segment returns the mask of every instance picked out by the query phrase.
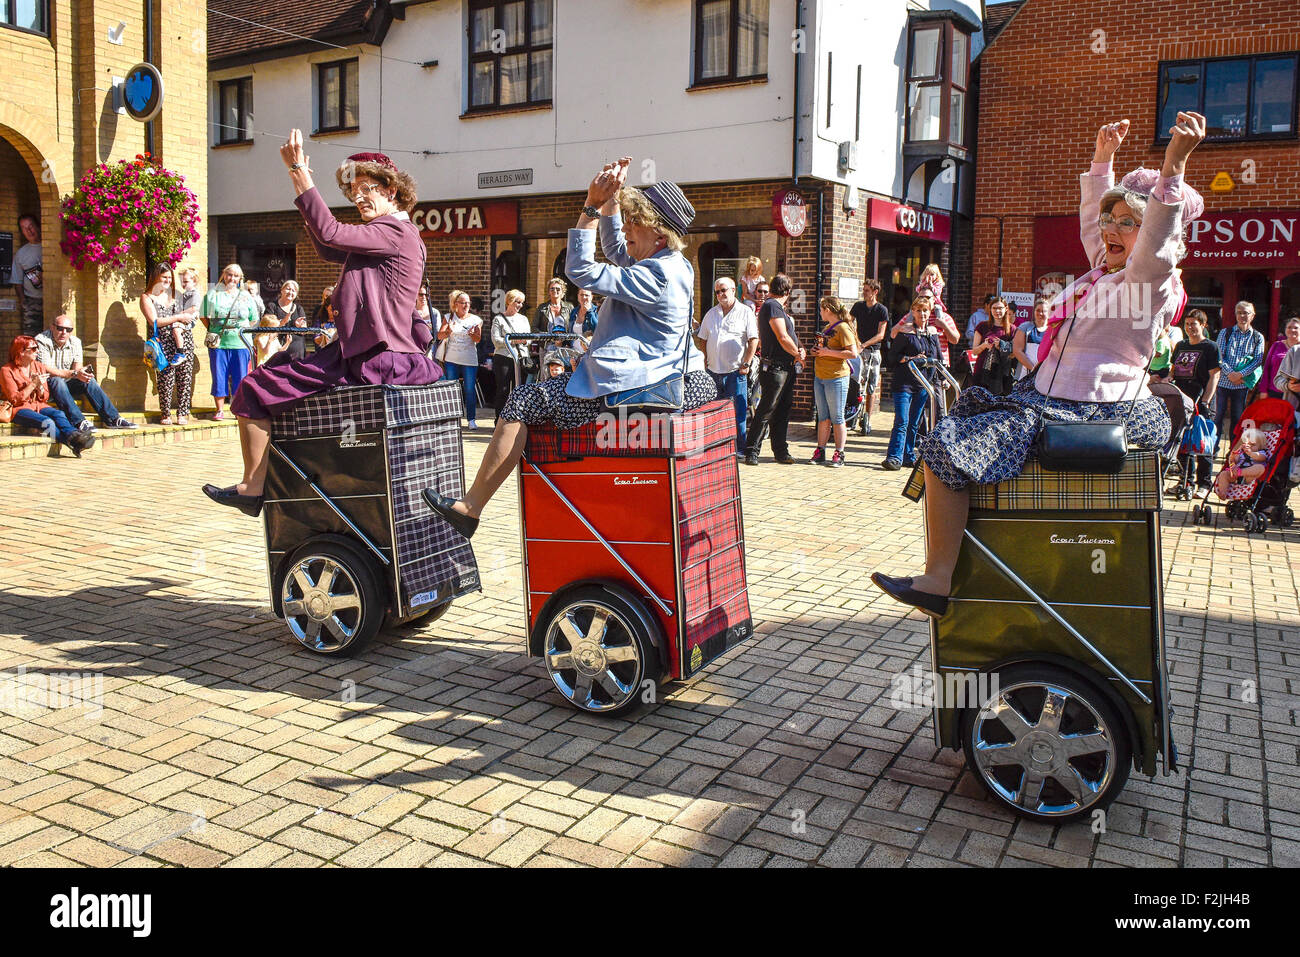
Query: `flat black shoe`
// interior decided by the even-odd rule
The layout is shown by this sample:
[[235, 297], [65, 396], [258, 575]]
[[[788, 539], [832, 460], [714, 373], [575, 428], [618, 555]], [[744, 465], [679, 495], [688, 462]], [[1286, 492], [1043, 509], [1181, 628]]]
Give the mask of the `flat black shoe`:
[[236, 492], [234, 487], [220, 488], [210, 484], [206, 484], [201, 488], [207, 496], [216, 503], [236, 508], [245, 514], [254, 517], [259, 516], [263, 503], [263, 497], [242, 495]]
[[949, 601], [947, 597], [915, 590], [911, 586], [913, 581], [911, 577], [898, 578], [884, 575], [877, 572], [870, 576], [873, 583], [892, 598], [916, 608], [924, 614], [935, 619], [941, 618], [947, 610]]
[[427, 504], [446, 521], [454, 530], [467, 539], [471, 539], [479, 524], [478, 519], [459, 512], [454, 509], [455, 501], [444, 496], [432, 489], [427, 488], [422, 491], [422, 495]]
[[780, 464], [786, 465], [795, 464], [796, 460], [787, 453], [784, 456], [776, 456], [775, 461]]

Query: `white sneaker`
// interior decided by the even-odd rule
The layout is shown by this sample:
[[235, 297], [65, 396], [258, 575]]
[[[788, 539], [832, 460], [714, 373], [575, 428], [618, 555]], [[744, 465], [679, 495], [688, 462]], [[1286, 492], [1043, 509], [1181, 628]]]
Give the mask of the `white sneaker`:
[[476, 421], [471, 418], [468, 422], [468, 429], [472, 431], [477, 430], [478, 427]]

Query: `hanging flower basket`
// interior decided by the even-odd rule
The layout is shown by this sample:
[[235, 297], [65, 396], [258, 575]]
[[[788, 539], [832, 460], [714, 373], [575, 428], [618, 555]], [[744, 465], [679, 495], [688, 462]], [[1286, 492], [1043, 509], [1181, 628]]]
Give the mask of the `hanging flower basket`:
[[63, 200], [60, 212], [65, 234], [59, 246], [77, 270], [92, 266], [113, 270], [136, 271], [135, 251], [143, 251], [147, 242], [152, 259], [176, 266], [194, 241], [200, 238], [196, 228], [199, 221], [197, 196], [184, 185], [184, 177], [159, 165], [148, 153], [137, 155], [134, 161], [121, 160], [111, 165], [101, 163], [87, 171], [74, 191]]

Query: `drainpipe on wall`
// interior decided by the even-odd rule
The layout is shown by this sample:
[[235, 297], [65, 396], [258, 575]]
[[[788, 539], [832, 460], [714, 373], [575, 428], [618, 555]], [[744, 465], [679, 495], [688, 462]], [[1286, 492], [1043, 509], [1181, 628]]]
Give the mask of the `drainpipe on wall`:
[[815, 325], [820, 326], [820, 302], [823, 295], [824, 281], [823, 261], [824, 243], [824, 204], [825, 188], [818, 191], [818, 223], [816, 249], [816, 271], [815, 275], [816, 299], [812, 311]]
[[998, 256], [996, 295], [1001, 296], [1003, 292], [1003, 230], [1004, 216], [996, 217], [998, 224]]
[[[154, 38], [154, 26], [152, 0], [143, 0], [144, 37], [145, 51], [145, 61], [153, 65], [155, 59]], [[155, 152], [154, 120], [149, 120], [145, 124], [145, 152], [156, 159]], [[148, 282], [147, 276], [154, 264], [151, 244], [146, 237], [144, 253], [146, 274], [146, 286]]]
[[800, 120], [800, 77], [803, 55], [804, 42], [800, 32], [803, 28], [803, 0], [799, 0], [796, 4], [796, 27], [797, 43], [795, 49], [794, 81], [792, 127], [792, 180], [795, 185], [799, 185], [798, 158]]

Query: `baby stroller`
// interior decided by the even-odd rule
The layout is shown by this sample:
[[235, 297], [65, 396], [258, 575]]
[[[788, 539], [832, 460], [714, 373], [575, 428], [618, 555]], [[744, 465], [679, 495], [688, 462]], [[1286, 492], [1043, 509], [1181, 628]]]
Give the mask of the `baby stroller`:
[[[1294, 511], [1286, 504], [1290, 493], [1290, 464], [1295, 453], [1296, 437], [1295, 411], [1284, 399], [1264, 398], [1249, 404], [1234, 427], [1228, 453], [1230, 458], [1246, 426], [1258, 428], [1267, 432], [1269, 437], [1264, 452], [1267, 460], [1265, 473], [1242, 490], [1241, 497], [1230, 498], [1223, 509], [1227, 518], [1234, 521], [1241, 520], [1247, 533], [1266, 531], [1270, 521], [1280, 527], [1293, 527], [1295, 519]], [[1199, 518], [1202, 524], [1209, 524], [1211, 509], [1207, 502], [1200, 510]]]
[[[1178, 483], [1174, 492], [1177, 501], [1191, 501], [1195, 486], [1195, 473], [1198, 457], [1212, 455], [1217, 439], [1217, 429], [1211, 416], [1198, 413], [1189, 416], [1180, 433], [1176, 433], [1165, 453], [1166, 461], [1166, 476], [1170, 468], [1176, 467], [1179, 474]], [[1199, 503], [1193, 508], [1193, 524], [1199, 523], [1202, 507]], [[1168, 454], [1176, 450], [1176, 454]]]

